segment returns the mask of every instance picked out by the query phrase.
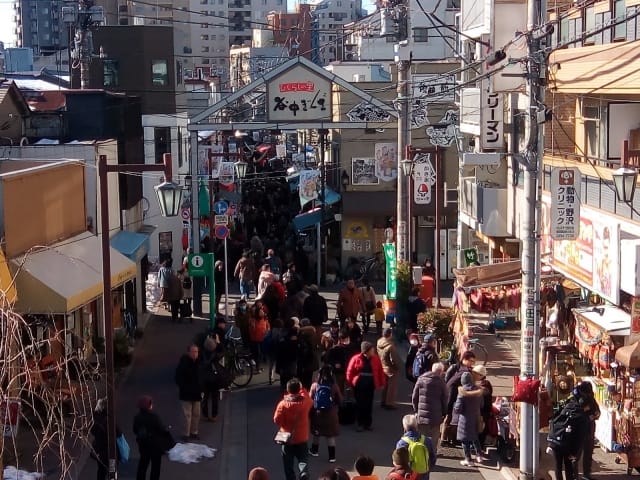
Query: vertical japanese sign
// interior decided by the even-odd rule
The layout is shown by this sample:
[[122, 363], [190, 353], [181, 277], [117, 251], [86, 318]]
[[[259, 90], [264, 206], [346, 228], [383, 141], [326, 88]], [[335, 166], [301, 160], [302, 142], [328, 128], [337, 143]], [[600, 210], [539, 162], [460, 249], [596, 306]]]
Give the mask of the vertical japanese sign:
[[557, 167], [552, 170], [551, 175], [550, 189], [551, 195], [551, 216], [550, 231], [552, 239], [557, 240], [574, 240], [579, 236], [580, 218], [580, 204], [579, 199], [580, 173], [578, 169]]
[[269, 121], [297, 121], [320, 120], [330, 120], [332, 115], [331, 102], [331, 82], [327, 79], [318, 75], [305, 67], [298, 65], [283, 73], [270, 81], [267, 88], [267, 104]]
[[501, 93], [488, 93], [483, 89], [481, 94], [482, 98], [481, 110], [480, 129], [481, 149], [502, 149], [504, 145], [504, 121], [503, 98]]
[[301, 207], [303, 207], [305, 204], [318, 198], [319, 193], [320, 175], [320, 170], [304, 170], [300, 172], [299, 181], [299, 195]]
[[395, 299], [397, 291], [396, 270], [396, 257], [395, 244], [391, 243], [384, 243], [383, 247], [385, 258], [386, 280], [386, 297], [390, 299]]
[[417, 204], [430, 204], [432, 200], [432, 188], [435, 184], [436, 178], [436, 173], [430, 158], [430, 154], [418, 154], [414, 159], [413, 177], [414, 191], [414, 202]]

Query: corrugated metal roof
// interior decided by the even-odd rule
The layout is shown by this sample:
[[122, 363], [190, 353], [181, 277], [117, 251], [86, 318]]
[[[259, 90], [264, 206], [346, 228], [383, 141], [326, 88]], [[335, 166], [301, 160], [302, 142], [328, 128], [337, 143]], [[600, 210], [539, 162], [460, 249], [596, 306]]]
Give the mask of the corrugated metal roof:
[[550, 75], [549, 82], [549, 88], [561, 93], [627, 94], [640, 92], [640, 40], [632, 42], [618, 43], [566, 49], [557, 51], [551, 55], [549, 64], [555, 73]]

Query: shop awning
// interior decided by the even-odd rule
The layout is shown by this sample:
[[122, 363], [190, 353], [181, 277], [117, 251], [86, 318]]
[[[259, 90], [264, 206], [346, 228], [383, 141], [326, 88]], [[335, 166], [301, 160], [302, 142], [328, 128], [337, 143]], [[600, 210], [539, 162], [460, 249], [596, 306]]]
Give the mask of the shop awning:
[[322, 213], [320, 208], [315, 208], [307, 212], [302, 213], [294, 217], [293, 222], [294, 226], [297, 231], [302, 231], [312, 227], [321, 222], [322, 218]]
[[629, 368], [640, 368], [640, 342], [635, 342], [633, 344], [619, 348], [615, 354], [615, 360], [619, 362], [623, 365]]
[[149, 235], [128, 231], [120, 231], [113, 237], [112, 237], [110, 242], [112, 247], [134, 262], [140, 261], [149, 251]]
[[[11, 260], [10, 267], [15, 275], [17, 292], [19, 293], [16, 309], [23, 313], [67, 313], [79, 308], [102, 294], [102, 252], [100, 238], [89, 233], [83, 233], [41, 251], [27, 254]], [[111, 255], [112, 287], [118, 286], [136, 276], [136, 264], [111, 247]]]
[[326, 201], [326, 205], [332, 205], [340, 201], [341, 197], [341, 195], [330, 188], [325, 186], [325, 193]]
[[621, 336], [627, 336], [630, 334], [631, 316], [623, 310], [614, 306], [599, 306], [595, 307], [576, 309], [572, 310], [574, 314], [586, 320], [592, 324], [598, 327], [601, 331], [606, 332], [610, 335]]
[[11, 273], [9, 269], [8, 264], [4, 255], [4, 253], [0, 248], [0, 289], [8, 302], [13, 303], [17, 300], [16, 290]]
[[454, 267], [453, 272], [460, 285], [465, 288], [474, 287], [482, 287], [509, 283], [513, 282], [517, 283], [521, 282], [522, 277], [521, 266], [521, 260], [504, 262], [458, 269]]

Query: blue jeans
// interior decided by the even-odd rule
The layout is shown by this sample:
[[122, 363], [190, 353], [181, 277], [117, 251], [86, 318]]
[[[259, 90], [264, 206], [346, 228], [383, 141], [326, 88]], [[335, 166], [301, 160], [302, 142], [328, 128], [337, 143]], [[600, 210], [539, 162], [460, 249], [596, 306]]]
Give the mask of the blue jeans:
[[253, 289], [253, 283], [252, 281], [248, 281], [240, 280], [240, 294], [245, 296], [248, 299]]
[[472, 457], [471, 449], [474, 448], [476, 456], [481, 454], [481, 450], [480, 445], [478, 440], [463, 440], [462, 443], [463, 450], [465, 459], [470, 460]]
[[286, 444], [282, 446], [282, 457], [285, 476], [286, 480], [295, 480], [298, 478], [294, 469], [294, 459], [296, 459], [298, 464], [297, 468], [300, 480], [309, 480], [308, 461], [308, 446], [306, 442], [302, 443], [296, 444]]

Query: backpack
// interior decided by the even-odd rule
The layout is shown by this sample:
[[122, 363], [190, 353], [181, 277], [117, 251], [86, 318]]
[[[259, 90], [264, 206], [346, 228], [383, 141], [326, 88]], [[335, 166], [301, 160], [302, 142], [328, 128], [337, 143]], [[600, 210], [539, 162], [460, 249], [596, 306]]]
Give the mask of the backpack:
[[416, 480], [418, 475], [416, 472], [406, 473], [403, 477], [400, 473], [394, 472], [390, 472], [387, 478], [391, 480]]
[[577, 441], [576, 437], [578, 426], [578, 418], [575, 411], [573, 409], [565, 407], [554, 417], [549, 421], [549, 432], [547, 437], [547, 441], [554, 446], [564, 447], [570, 445], [575, 441]]
[[416, 355], [413, 364], [413, 372], [412, 370], [413, 377], [417, 379], [419, 376], [428, 371], [427, 366], [426, 352], [419, 351]]
[[414, 473], [421, 474], [429, 472], [429, 452], [425, 444], [425, 436], [421, 435], [420, 439], [416, 441], [413, 440], [407, 436], [403, 436], [402, 440], [408, 444], [409, 458], [409, 464]]
[[333, 406], [332, 389], [330, 385], [318, 384], [315, 392], [313, 400], [314, 404], [314, 409], [322, 411], [330, 410]]

